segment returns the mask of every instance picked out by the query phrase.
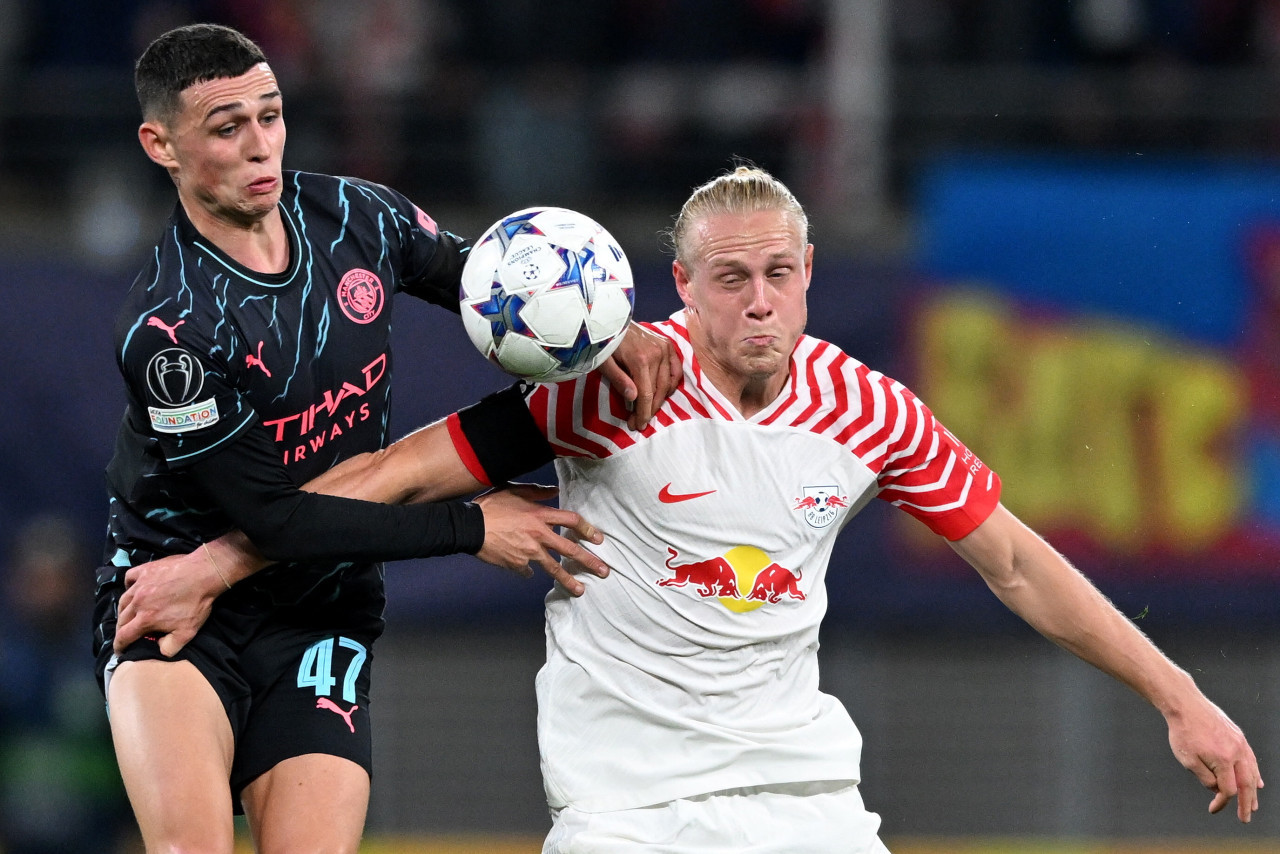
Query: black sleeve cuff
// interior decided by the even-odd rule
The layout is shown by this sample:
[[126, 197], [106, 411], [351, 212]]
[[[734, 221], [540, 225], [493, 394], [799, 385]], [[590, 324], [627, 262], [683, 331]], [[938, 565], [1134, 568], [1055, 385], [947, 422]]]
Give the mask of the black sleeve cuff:
[[459, 424], [472, 450], [491, 483], [497, 484], [528, 473], [554, 460], [555, 455], [524, 400], [525, 383], [517, 383], [511, 387], [487, 396], [477, 403], [457, 412]]
[[455, 524], [456, 551], [475, 555], [483, 545], [485, 537], [485, 529], [483, 513], [479, 505], [469, 502], [461, 502], [462, 509]]

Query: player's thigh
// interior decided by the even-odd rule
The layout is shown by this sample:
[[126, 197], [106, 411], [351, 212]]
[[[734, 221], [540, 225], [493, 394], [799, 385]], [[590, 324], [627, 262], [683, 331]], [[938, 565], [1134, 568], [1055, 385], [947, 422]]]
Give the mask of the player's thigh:
[[283, 629], [260, 635], [239, 659], [253, 692], [253, 711], [239, 736], [231, 777], [232, 793], [241, 793], [247, 786], [285, 761], [318, 753], [347, 760], [362, 768], [366, 776], [372, 775], [372, 742], [370, 709], [371, 672], [373, 660], [372, 638], [314, 630]]
[[880, 817], [866, 810], [856, 785], [836, 783], [811, 783], [741, 789], [688, 798], [643, 808], [597, 813], [566, 809], [558, 811], [543, 850], [544, 854], [725, 854], [736, 851], [757, 854], [888, 854], [878, 835]]
[[148, 850], [179, 850], [195, 852], [231, 852], [233, 843], [232, 803], [227, 783], [233, 757], [233, 733], [223, 704], [211, 684], [190, 661], [141, 660], [121, 662], [112, 672], [107, 687], [111, 730], [121, 774]]
[[370, 790], [369, 775], [363, 767], [347, 759], [325, 754], [307, 754], [282, 761], [247, 785], [240, 794], [258, 854], [302, 854], [354, 854], [358, 849], [366, 816]]

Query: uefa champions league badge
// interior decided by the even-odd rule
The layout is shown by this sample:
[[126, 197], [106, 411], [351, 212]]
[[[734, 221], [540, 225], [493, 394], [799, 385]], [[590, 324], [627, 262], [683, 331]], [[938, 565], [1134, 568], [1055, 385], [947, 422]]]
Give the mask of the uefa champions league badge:
[[204, 374], [203, 367], [194, 355], [183, 348], [168, 348], [155, 354], [148, 363], [146, 373], [148, 390], [154, 402], [165, 406], [147, 406], [149, 419], [153, 429], [161, 433], [180, 433], [210, 426], [220, 420], [215, 398], [197, 401], [203, 388]]
[[792, 510], [802, 510], [807, 524], [814, 528], [826, 528], [837, 518], [839, 510], [849, 506], [848, 495], [843, 495], [837, 484], [827, 486], [807, 486], [802, 488], [802, 497], [794, 499], [796, 503]]

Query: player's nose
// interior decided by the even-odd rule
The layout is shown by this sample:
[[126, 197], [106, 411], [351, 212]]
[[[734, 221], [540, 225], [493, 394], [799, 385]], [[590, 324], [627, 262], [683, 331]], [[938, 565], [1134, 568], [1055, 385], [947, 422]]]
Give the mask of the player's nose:
[[751, 317], [760, 318], [769, 316], [773, 310], [769, 288], [763, 276], [757, 276], [752, 279], [749, 289], [750, 301], [747, 307], [747, 312]]
[[270, 156], [271, 146], [267, 129], [257, 123], [250, 123], [248, 131], [245, 136], [245, 153], [248, 159], [258, 162], [266, 160]]

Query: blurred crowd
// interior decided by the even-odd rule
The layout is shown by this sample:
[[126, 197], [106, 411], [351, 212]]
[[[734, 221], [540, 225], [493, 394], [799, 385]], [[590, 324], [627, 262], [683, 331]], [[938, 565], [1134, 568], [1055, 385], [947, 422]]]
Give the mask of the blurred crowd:
[[[132, 63], [151, 38], [173, 25], [201, 19], [235, 25], [262, 44], [285, 88], [291, 135], [291, 165], [377, 179], [413, 192], [426, 183], [436, 198], [505, 199], [552, 190], [569, 203], [600, 188], [604, 162], [621, 163], [637, 151], [681, 150], [709, 129], [690, 119], [689, 70], [725, 62], [759, 69], [742, 78], [722, 73], [715, 95], [729, 98], [701, 122], [748, 143], [780, 136], [758, 120], [780, 114], [787, 84], [820, 48], [821, 4], [796, 0], [637, 2], [387, 0], [352, 3], [345, 0], [130, 0], [109, 4], [61, 0], [0, 0], [0, 105], [0, 169], [39, 173], [92, 159], [91, 151], [132, 144], [137, 118], [130, 91]], [[620, 177], [620, 188], [648, 186], [655, 174]], [[702, 177], [700, 163], [686, 172]]]
[[86, 546], [80, 526], [62, 514], [36, 514], [20, 525], [9, 542], [0, 577], [0, 702], [0, 850], [8, 854], [111, 854], [127, 846], [136, 834], [111, 747], [102, 701], [91, 670], [89, 631], [94, 550]]
[[[290, 166], [379, 179], [433, 203], [514, 206], [550, 196], [565, 205], [606, 199], [667, 203], [738, 155], [761, 162], [804, 190], [823, 186], [819, 152], [841, 128], [829, 122], [833, 67], [841, 62], [831, 30], [839, 9], [857, 6], [863, 22], [878, 22], [885, 35], [889, 168], [901, 170], [931, 142], [1112, 148], [1134, 144], [1182, 151], [1221, 145], [1226, 135], [1240, 148], [1273, 150], [1272, 100], [1246, 82], [1230, 104], [1195, 82], [1206, 74], [1268, 72], [1280, 57], [1280, 0], [666, 0], [367, 0], [125, 0], [109, 4], [75, 0], [0, 0], [0, 179], [55, 180], [55, 187], [88, 201], [103, 253], [132, 241], [128, 204], [137, 204], [139, 183], [161, 192], [163, 177], [136, 153], [130, 65], [152, 37], [175, 24], [209, 19], [239, 27], [263, 45], [286, 89], [291, 135]], [[1204, 129], [1205, 122], [1234, 112], [1263, 128]], [[965, 67], [995, 69], [986, 76], [963, 77]]]
[[1280, 4], [1272, 0], [1043, 0], [1031, 4], [1017, 0], [896, 0], [893, 5], [897, 52], [902, 58], [957, 63], [973, 62], [1130, 65], [1161, 58], [1193, 67], [1269, 64], [1280, 58]]

